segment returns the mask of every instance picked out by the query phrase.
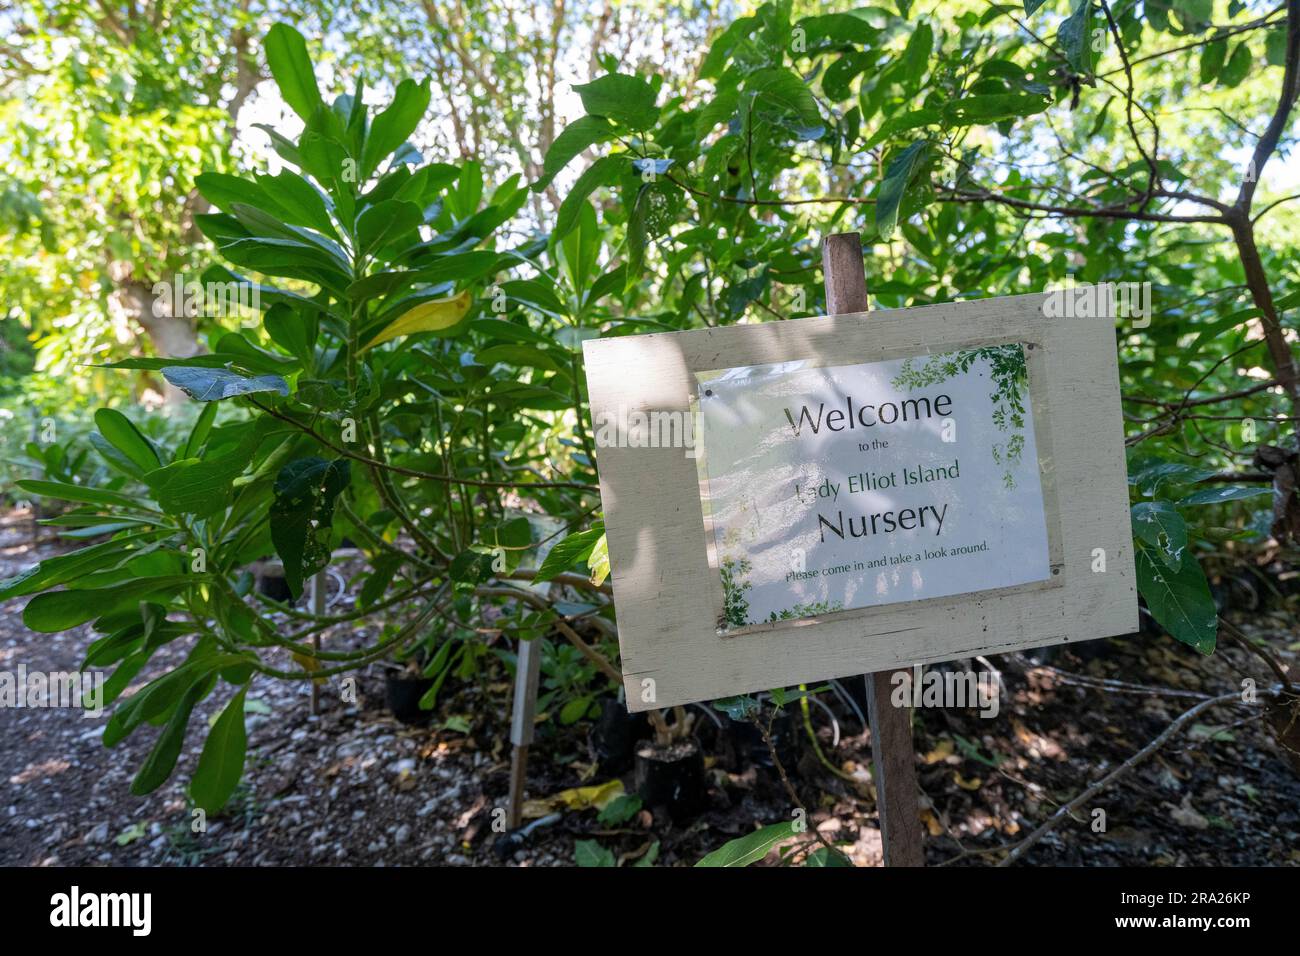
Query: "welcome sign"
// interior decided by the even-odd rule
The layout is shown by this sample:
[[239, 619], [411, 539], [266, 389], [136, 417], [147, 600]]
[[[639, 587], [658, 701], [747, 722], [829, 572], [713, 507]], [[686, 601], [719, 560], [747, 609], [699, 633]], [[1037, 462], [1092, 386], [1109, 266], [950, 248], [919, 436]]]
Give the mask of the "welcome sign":
[[[1131, 632], [1138, 626], [1112, 306], [1078, 318], [1044, 314], [1044, 294], [889, 311], [595, 340], [584, 344], [627, 700], [634, 711], [937, 661]], [[618, 417], [691, 423], [662, 440], [599, 440]]]
[[911, 359], [820, 368], [798, 362], [697, 372], [702, 510], [723, 592], [725, 629], [819, 616], [843, 610], [1002, 588], [1051, 578], [1048, 542], [1024, 346], [1016, 343]]

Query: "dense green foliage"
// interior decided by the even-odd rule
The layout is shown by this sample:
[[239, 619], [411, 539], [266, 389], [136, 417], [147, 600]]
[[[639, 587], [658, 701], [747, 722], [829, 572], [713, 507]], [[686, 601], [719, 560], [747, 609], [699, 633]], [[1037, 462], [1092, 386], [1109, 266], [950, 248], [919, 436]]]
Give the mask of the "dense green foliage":
[[[41, 368], [68, 377], [74, 360], [118, 370], [121, 392], [176, 387], [202, 410], [160, 421], [101, 408], [91, 437], [26, 442], [21, 493], [71, 505], [48, 523], [97, 541], [0, 586], [0, 596], [32, 595], [23, 620], [37, 632], [95, 625], [86, 667], [115, 668], [107, 690], [115, 699], [164, 644], [186, 641], [186, 662], [118, 705], [104, 737], [111, 745], [147, 722], [163, 728], [135, 784], [144, 793], [169, 777], [195, 704], [212, 692], [227, 697], [191, 786], [197, 803], [216, 809], [237, 785], [245, 743], [240, 717], [250, 679], [320, 680], [393, 655], [418, 661], [429, 676], [469, 675], [484, 652], [481, 627], [527, 639], [559, 632], [571, 645], [550, 662], [550, 690], [564, 722], [580, 719], [609, 680], [617, 651], [595, 483], [597, 453], [585, 402], [581, 344], [589, 338], [818, 314], [822, 309], [819, 238], [830, 231], [861, 230], [874, 304], [883, 308], [1034, 291], [1065, 281], [1151, 283], [1154, 309], [1117, 325], [1132, 444], [1133, 521], [1140, 587], [1152, 614], [1175, 638], [1210, 653], [1218, 623], [1203, 567], [1236, 561], [1291, 521], [1288, 495], [1275, 512], [1250, 458], [1262, 443], [1293, 457], [1297, 388], [1282, 320], [1300, 299], [1287, 232], [1290, 210], [1254, 196], [1270, 154], [1290, 141], [1290, 100], [1277, 94], [1300, 54], [1299, 13], [1205, 2], [968, 4], [797, 14], [786, 0], [723, 23], [692, 70], [652, 72], [601, 56], [589, 82], [573, 87], [584, 112], [521, 159], [428, 153], [414, 144], [434, 100], [434, 80], [383, 82], [384, 106], [372, 106], [359, 69], [339, 96], [322, 96], [306, 40], [279, 24], [259, 43], [282, 100], [295, 116], [269, 133], [276, 172], [223, 150], [229, 115], [210, 116], [226, 71], [249, 71], [251, 21], [240, 21], [238, 50], [182, 75], [148, 69], [147, 43], [128, 44], [130, 88], [67, 77], [76, 57], [35, 83], [69, 122], [95, 115], [79, 168], [9, 102], [6, 124], [27, 136], [17, 213], [3, 224], [23, 254], [3, 275], [12, 309], [40, 343]], [[185, 269], [257, 290], [257, 307], [196, 320], [196, 356], [151, 343], [126, 357], [106, 333], [149, 262], [152, 280]], [[370, 563], [357, 611], [319, 617], [258, 596], [250, 568], [275, 554], [295, 597], [346, 537]], [[316, 649], [310, 640], [327, 627], [373, 618], [375, 639], [358, 650]], [[472, 86], [476, 107], [524, 123], [513, 81], [507, 90]], [[172, 139], [139, 137], [138, 113], [154, 97]], [[74, 211], [84, 192], [109, 189], [117, 206]], [[50, 258], [62, 243], [107, 266]], [[524, 585], [541, 577], [561, 582], [548, 599]], [[1240, 163], [1220, 147], [1245, 136]]]

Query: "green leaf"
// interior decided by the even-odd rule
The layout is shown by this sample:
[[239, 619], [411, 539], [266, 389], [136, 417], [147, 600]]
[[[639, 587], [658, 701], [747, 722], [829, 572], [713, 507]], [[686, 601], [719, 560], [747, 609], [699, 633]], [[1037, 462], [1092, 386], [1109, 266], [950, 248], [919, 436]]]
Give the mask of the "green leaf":
[[[285, 169], [274, 176], [256, 173], [257, 181], [276, 208], [266, 211], [278, 213], [287, 224], [313, 228], [324, 234], [337, 238], [337, 233], [329, 213], [329, 207], [325, 198], [317, 188], [306, 179], [290, 170]], [[230, 205], [222, 205], [223, 209], [230, 211]]]
[[301, 593], [303, 580], [323, 569], [330, 560], [329, 538], [335, 500], [350, 482], [349, 462], [345, 458], [330, 462], [315, 456], [292, 461], [281, 469], [274, 484], [274, 498], [269, 515], [272, 543], [284, 566], [286, 583], [295, 600]]
[[590, 580], [592, 584], [597, 587], [601, 586], [610, 573], [610, 561], [606, 534], [602, 533], [601, 537], [596, 542], [588, 558], [588, 566], [591, 572]]
[[638, 795], [624, 793], [617, 797], [605, 806], [599, 813], [597, 818], [598, 822], [606, 826], [618, 826], [632, 819], [642, 809], [643, 801]]
[[555, 544], [545, 558], [534, 579], [536, 583], [546, 582], [567, 571], [576, 564], [585, 563], [593, 548], [604, 534], [603, 524], [599, 524], [593, 528], [569, 535]]
[[1093, 72], [1095, 56], [1093, 49], [1093, 0], [1073, 0], [1072, 12], [1061, 25], [1057, 34], [1057, 42], [1065, 51], [1067, 60], [1072, 68], [1079, 74], [1088, 75]]
[[1179, 566], [1172, 568], [1163, 559], [1163, 554], [1140, 540], [1136, 542], [1135, 564], [1138, 588], [1155, 620], [1176, 639], [1207, 655], [1213, 652], [1216, 644], [1218, 615], [1204, 572], [1193, 556], [1185, 554]]
[[562, 202], [557, 214], [554, 228], [551, 235], [552, 241], [559, 241], [578, 225], [582, 209], [589, 195], [599, 186], [612, 184], [626, 168], [627, 161], [625, 156], [604, 156], [596, 160], [588, 169], [583, 172]]
[[886, 174], [878, 193], [875, 214], [876, 227], [882, 240], [887, 240], [895, 233], [900, 207], [907, 187], [926, 158], [929, 142], [923, 139], [914, 143], [895, 155], [886, 168]]
[[1181, 506], [1216, 504], [1231, 501], [1273, 495], [1271, 487], [1253, 487], [1226, 485], [1218, 487], [1200, 489], [1185, 497], [1177, 503]]
[[609, 121], [602, 116], [584, 116], [567, 126], [553, 142], [543, 161], [542, 175], [531, 187], [534, 192], [541, 192], [551, 183], [556, 175], [570, 162], [584, 151], [595, 144], [605, 142], [612, 138], [614, 131]]
[[574, 724], [586, 714], [591, 705], [591, 699], [588, 695], [568, 700], [561, 709], [559, 716], [559, 723], [563, 726], [568, 726]]
[[893, 117], [885, 121], [866, 143], [864, 148], [869, 149], [895, 134], [908, 131], [925, 126], [941, 124], [943, 117], [938, 109], [924, 108]]
[[1286, 61], [1287, 39], [1287, 31], [1284, 25], [1271, 27], [1266, 34], [1265, 45], [1265, 57], [1268, 64], [1274, 66], [1284, 66]]
[[1206, 84], [1214, 81], [1219, 75], [1226, 60], [1228, 45], [1226, 39], [1219, 39], [1206, 44], [1202, 49], [1199, 66], [1199, 76], [1201, 84]]
[[800, 129], [810, 131], [821, 128], [823, 123], [820, 111], [810, 88], [797, 74], [785, 68], [768, 68], [754, 73], [746, 80], [745, 89], [756, 96], [755, 109], [766, 109], [789, 115], [795, 119]]
[[1047, 0], [1024, 0], [1024, 8], [1026, 16], [1031, 16], [1047, 2]]
[[316, 109], [324, 105], [315, 79], [313, 67], [304, 38], [296, 30], [284, 23], [277, 23], [268, 32], [264, 42], [267, 61], [284, 101], [304, 120], [310, 120]]
[[374, 119], [366, 138], [361, 166], [363, 180], [368, 179], [385, 157], [392, 153], [405, 142], [415, 130], [428, 109], [431, 97], [430, 82], [428, 78], [419, 83], [407, 78], [398, 84], [392, 103]]
[[1038, 114], [1046, 110], [1050, 104], [1050, 98], [1037, 94], [1006, 93], [967, 96], [944, 105], [942, 113], [943, 124], [947, 127], [956, 127], [991, 124], [1010, 119]]
[[247, 742], [245, 723], [245, 698], [248, 685], [243, 685], [227, 704], [210, 730], [191, 781], [190, 794], [196, 804], [210, 815], [216, 813], [226, 804], [239, 782], [244, 768]]
[[825, 847], [819, 847], [805, 858], [803, 866], [808, 868], [827, 867], [852, 867], [853, 864], [841, 851]]
[[579, 867], [613, 867], [617, 865], [615, 856], [610, 850], [602, 846], [596, 840], [580, 840], [575, 842], [575, 861]]
[[150, 597], [161, 595], [170, 596], [202, 579], [197, 575], [169, 575], [127, 581], [108, 588], [56, 591], [39, 594], [28, 603], [23, 612], [23, 622], [30, 629], [39, 633], [52, 633], [70, 629]]
[[142, 796], [152, 792], [164, 783], [174, 768], [182, 748], [185, 734], [193, 709], [209, 688], [210, 682], [205, 675], [190, 686], [184, 693], [131, 784], [130, 791], [133, 795]]
[[1177, 462], [1152, 460], [1136, 467], [1129, 477], [1129, 483], [1136, 486], [1141, 494], [1149, 497], [1155, 495], [1165, 483], [1190, 484], [1198, 482], [1213, 475], [1214, 471]]
[[1183, 562], [1188, 546], [1188, 535], [1185, 520], [1170, 503], [1163, 501], [1139, 502], [1131, 508], [1132, 529], [1135, 538], [1156, 550], [1167, 565], [1175, 569]]
[[81, 503], [138, 509], [141, 505], [140, 501], [124, 494], [67, 483], [33, 479], [23, 479], [16, 482], [18, 487], [38, 496]]
[[285, 379], [278, 375], [247, 376], [227, 369], [208, 368], [189, 366], [169, 366], [161, 370], [166, 380], [196, 400], [204, 402], [220, 400], [236, 396], [254, 393], [272, 391], [284, 396], [289, 395], [289, 388]]
[[1254, 58], [1247, 43], [1242, 41], [1235, 48], [1219, 76], [1220, 85], [1230, 88], [1234, 88], [1242, 83], [1250, 73], [1254, 63]]
[[161, 463], [156, 448], [125, 415], [113, 409], [101, 408], [95, 412], [94, 419], [99, 432], [110, 444], [124, 455], [139, 468], [142, 473], [158, 468]]
[[923, 22], [917, 26], [913, 32], [905, 49], [902, 60], [905, 73], [909, 78], [914, 78], [918, 80], [923, 76], [933, 48], [934, 38], [933, 30], [929, 24]]
[[391, 199], [385, 200], [367, 208], [358, 218], [357, 229], [359, 252], [363, 255], [369, 255], [383, 245], [415, 231], [423, 221], [423, 213], [419, 206], [407, 201]]
[[204, 445], [211, 431], [219, 406], [215, 403], [205, 404], [194, 424], [183, 448], [178, 451], [177, 459], [184, 459], [197, 457]]
[[136, 554], [141, 544], [170, 533], [166, 531], [138, 531], [70, 553], [47, 558], [21, 573], [0, 582], [0, 601], [45, 590], [74, 581], [85, 575], [120, 564]]
[[799, 835], [791, 822], [784, 822], [767, 826], [746, 835], [730, 841], [707, 855], [694, 865], [698, 867], [743, 867], [762, 859], [772, 848], [783, 841]]
[[587, 84], [576, 85], [572, 88], [579, 95], [587, 114], [606, 117], [626, 127], [636, 130], [649, 130], [658, 121], [659, 109], [655, 104], [656, 94], [650, 83], [638, 76], [613, 73], [599, 78]]

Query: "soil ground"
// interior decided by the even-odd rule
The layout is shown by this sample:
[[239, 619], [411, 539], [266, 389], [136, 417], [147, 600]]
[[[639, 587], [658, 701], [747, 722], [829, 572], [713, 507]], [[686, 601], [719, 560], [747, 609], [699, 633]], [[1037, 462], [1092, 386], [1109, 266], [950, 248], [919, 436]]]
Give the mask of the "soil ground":
[[[342, 702], [336, 684], [323, 689], [321, 715], [311, 716], [307, 687], [263, 679], [250, 692], [249, 755], [243, 784], [229, 807], [197, 833], [184, 789], [203, 743], [193, 724], [176, 772], [161, 789], [143, 798], [130, 795], [130, 781], [153, 741], [149, 727], [109, 751], [100, 741], [103, 722], [67, 708], [0, 709], [0, 865], [571, 865], [581, 843], [610, 851], [605, 862], [691, 865], [711, 850], [757, 825], [792, 819], [792, 799], [758, 747], [757, 761], [716, 711], [690, 709], [705, 752], [707, 794], [702, 812], [675, 821], [661, 808], [602, 824], [594, 808], [562, 809], [558, 819], [509, 844], [493, 827], [494, 812], [507, 802], [510, 680], [504, 665], [494, 658], [483, 679], [447, 689], [428, 727], [403, 726], [386, 709], [382, 668], [360, 672], [354, 702]], [[1018, 841], [1088, 784], [1112, 770], [1204, 695], [1239, 689], [1243, 675], [1270, 682], [1256, 661], [1232, 647], [1206, 659], [1164, 635], [1142, 634], [1029, 657], [997, 657], [971, 666], [997, 668], [1006, 687], [996, 716], [982, 718], [976, 708], [919, 709], [915, 740], [930, 864], [986, 865], [996, 857], [986, 851]], [[1218, 707], [1033, 847], [1023, 862], [1036, 865], [1294, 865], [1300, 862], [1300, 780], [1288, 766], [1255, 707]], [[819, 760], [802, 728], [799, 706], [786, 742], [791, 782], [817, 831], [861, 866], [880, 863], [880, 835], [870, 787], [870, 738], [847, 695], [823, 694], [808, 713], [825, 760]], [[563, 727], [548, 719], [540, 724], [529, 762], [528, 797], [543, 802], [568, 789], [609, 783], [592, 757], [590, 720]], [[30, 633], [21, 622], [23, 597], [0, 605], [0, 671], [75, 671], [92, 636], [88, 626], [55, 635]], [[29, 513], [0, 513], [0, 579], [67, 548], [43, 531], [38, 544]], [[1253, 612], [1237, 621], [1294, 668], [1300, 639], [1281, 614]], [[179, 659], [182, 649], [168, 646], [134, 682], [132, 691]], [[332, 635], [331, 646], [361, 645], [366, 634]], [[1162, 689], [1160, 693], [1116, 689], [1113, 680]], [[222, 699], [201, 703], [194, 721], [209, 718]]]

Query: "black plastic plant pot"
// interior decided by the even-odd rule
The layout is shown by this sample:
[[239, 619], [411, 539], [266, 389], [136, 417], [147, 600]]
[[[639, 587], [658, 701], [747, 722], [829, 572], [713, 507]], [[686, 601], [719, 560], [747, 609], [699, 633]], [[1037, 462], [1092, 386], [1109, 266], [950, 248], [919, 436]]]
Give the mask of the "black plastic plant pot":
[[[788, 774], [795, 773], [799, 755], [799, 736], [802, 724], [790, 710], [782, 710], [772, 722], [770, 731], [773, 748]], [[759, 729], [750, 721], [731, 721], [730, 731], [735, 751], [741, 759], [754, 766], [764, 768], [775, 768], [772, 754]]]
[[388, 707], [395, 718], [404, 724], [413, 725], [427, 724], [433, 716], [433, 710], [422, 710], [419, 705], [420, 700], [433, 685], [435, 679], [420, 677], [413, 678], [390, 674], [386, 678], [386, 699]]
[[703, 753], [693, 741], [675, 743], [665, 748], [644, 742], [637, 750], [635, 756], [635, 790], [648, 807], [665, 809], [673, 820], [679, 822], [697, 815], [705, 807], [705, 782]]
[[258, 577], [256, 583], [257, 591], [272, 600], [283, 603], [292, 603], [292, 596], [284, 575], [271, 575], [263, 574]]
[[632, 768], [637, 742], [645, 737], [649, 730], [649, 721], [644, 713], [630, 714], [623, 703], [613, 698], [605, 698], [600, 701], [601, 713], [591, 730], [590, 743], [593, 759], [597, 762], [598, 772], [604, 776], [619, 776]]

